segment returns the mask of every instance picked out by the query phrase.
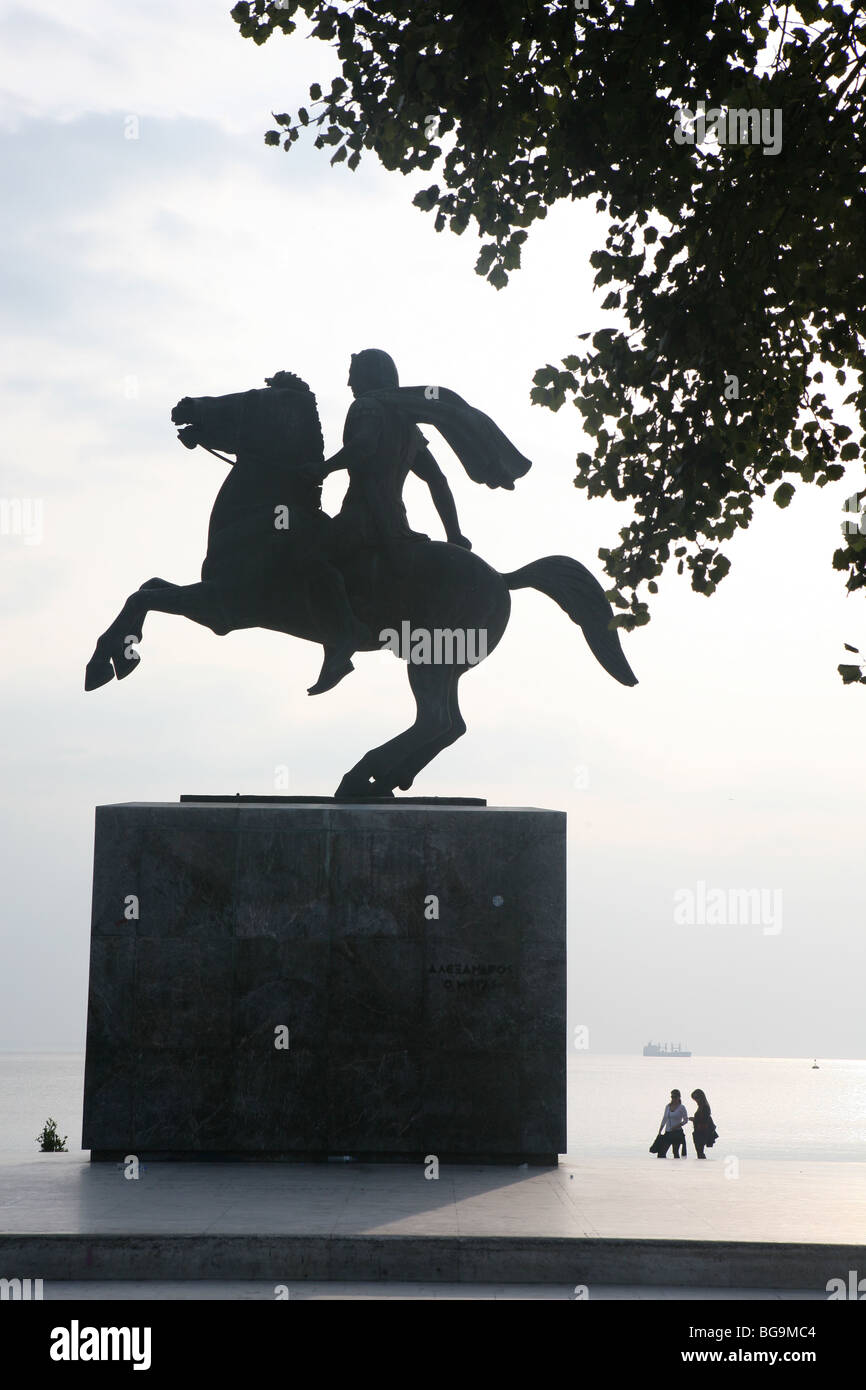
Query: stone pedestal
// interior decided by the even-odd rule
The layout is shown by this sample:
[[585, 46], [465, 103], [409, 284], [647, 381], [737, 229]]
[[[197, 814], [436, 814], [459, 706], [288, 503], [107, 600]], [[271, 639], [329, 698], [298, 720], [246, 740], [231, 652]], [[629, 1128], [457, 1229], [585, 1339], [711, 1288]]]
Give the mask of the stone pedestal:
[[83, 1142], [93, 1158], [354, 1158], [555, 1163], [566, 1144], [565, 814], [543, 810], [448, 805], [226, 804], [122, 804], [97, 808]]

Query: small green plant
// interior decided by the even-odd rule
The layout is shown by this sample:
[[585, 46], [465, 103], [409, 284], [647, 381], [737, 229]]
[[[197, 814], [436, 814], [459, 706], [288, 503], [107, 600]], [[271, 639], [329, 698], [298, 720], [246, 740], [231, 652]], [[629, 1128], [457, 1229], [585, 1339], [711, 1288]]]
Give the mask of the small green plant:
[[67, 1136], [60, 1137], [57, 1132], [57, 1126], [55, 1121], [49, 1117], [36, 1141], [40, 1146], [41, 1152], [67, 1152], [66, 1142]]

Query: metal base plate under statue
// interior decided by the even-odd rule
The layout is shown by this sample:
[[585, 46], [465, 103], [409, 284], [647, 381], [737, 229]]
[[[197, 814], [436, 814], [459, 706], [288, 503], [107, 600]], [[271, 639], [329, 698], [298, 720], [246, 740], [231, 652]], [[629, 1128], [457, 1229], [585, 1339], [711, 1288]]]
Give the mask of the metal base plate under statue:
[[566, 1147], [565, 813], [448, 803], [227, 802], [117, 805], [97, 808], [83, 1140], [93, 1159], [319, 1159], [347, 1157], [371, 1161], [470, 1161], [554, 1164]]

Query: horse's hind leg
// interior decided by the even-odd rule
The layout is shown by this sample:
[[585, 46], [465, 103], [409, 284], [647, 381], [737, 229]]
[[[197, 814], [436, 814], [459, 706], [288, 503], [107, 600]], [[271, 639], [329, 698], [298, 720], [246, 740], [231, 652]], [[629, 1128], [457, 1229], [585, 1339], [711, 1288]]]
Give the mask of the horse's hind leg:
[[[452, 669], [441, 666], [415, 665], [409, 663], [409, 678], [417, 709], [415, 722], [409, 729], [368, 753], [344, 776], [335, 794], [336, 798], [370, 795], [390, 796], [398, 784], [401, 768], [405, 765], [423, 767], [435, 754], [444, 737], [450, 742], [451, 719], [449, 691]], [[427, 754], [426, 749], [431, 746], [435, 750]]]
[[131, 645], [142, 639], [144, 617], [150, 610], [172, 613], [202, 624], [221, 635], [229, 630], [217, 587], [208, 581], [189, 585], [175, 585], [163, 580], [155, 580], [142, 587], [128, 598], [116, 618], [100, 637], [86, 670], [85, 689], [90, 690], [100, 687], [116, 676], [121, 680], [135, 669], [140, 658]]
[[[439, 753], [462, 737], [466, 730], [466, 725], [461, 713], [458, 700], [458, 683], [466, 668], [450, 668], [447, 697], [450, 727], [391, 770], [396, 784], [401, 790], [408, 790], [419, 772], [433, 760]], [[410, 684], [412, 679], [410, 666]]]

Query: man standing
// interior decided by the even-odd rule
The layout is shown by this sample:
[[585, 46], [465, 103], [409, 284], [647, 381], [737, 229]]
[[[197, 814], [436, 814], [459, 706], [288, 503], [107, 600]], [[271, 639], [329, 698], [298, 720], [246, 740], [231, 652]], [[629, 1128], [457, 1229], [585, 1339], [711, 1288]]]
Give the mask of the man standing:
[[688, 1120], [687, 1111], [681, 1100], [681, 1092], [675, 1088], [671, 1093], [670, 1102], [665, 1108], [660, 1128], [666, 1138], [662, 1149], [657, 1154], [657, 1158], [666, 1158], [667, 1148], [673, 1147], [673, 1157], [679, 1158], [681, 1149], [682, 1157], [686, 1157], [686, 1144], [683, 1126]]

